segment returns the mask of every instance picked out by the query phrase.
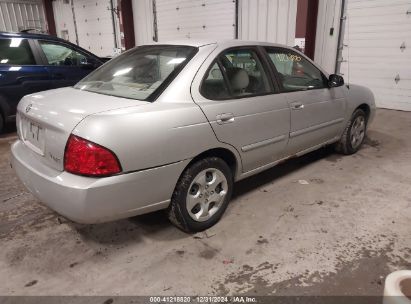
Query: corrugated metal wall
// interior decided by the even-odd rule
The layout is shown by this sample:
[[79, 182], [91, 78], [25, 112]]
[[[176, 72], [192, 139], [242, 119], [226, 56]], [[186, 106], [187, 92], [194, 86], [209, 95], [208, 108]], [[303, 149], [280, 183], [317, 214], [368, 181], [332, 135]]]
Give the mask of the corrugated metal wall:
[[239, 20], [239, 38], [246, 40], [255, 40], [272, 42], [284, 44], [292, 46], [295, 44], [296, 16], [297, 12], [297, 0], [239, 0]]
[[42, 31], [46, 31], [47, 26], [43, 5], [41, 0], [2, 0], [0, 3], [0, 31], [18, 32], [24, 29], [37, 29]]

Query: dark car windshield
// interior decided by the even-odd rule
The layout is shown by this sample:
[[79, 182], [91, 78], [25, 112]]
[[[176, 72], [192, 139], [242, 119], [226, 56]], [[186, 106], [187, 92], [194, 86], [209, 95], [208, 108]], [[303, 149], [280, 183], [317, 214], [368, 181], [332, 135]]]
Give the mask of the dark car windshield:
[[157, 45], [155, 46], [142, 46], [129, 51], [111, 60], [97, 70], [93, 72], [74, 86], [77, 89], [108, 95], [134, 99], [151, 101], [158, 91], [162, 91], [196, 53], [198, 49], [194, 47], [184, 46]]

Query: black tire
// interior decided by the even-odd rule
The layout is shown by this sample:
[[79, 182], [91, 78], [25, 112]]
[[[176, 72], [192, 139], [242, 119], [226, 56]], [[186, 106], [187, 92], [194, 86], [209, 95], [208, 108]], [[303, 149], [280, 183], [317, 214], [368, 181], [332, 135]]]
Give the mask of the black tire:
[[2, 114], [0, 112], [0, 133], [1, 135], [4, 129], [5, 124], [4, 121]]
[[[183, 173], [180, 178], [173, 193], [170, 205], [167, 211], [168, 217], [173, 224], [185, 232], [192, 233], [206, 230], [216, 224], [221, 218], [227, 207], [232, 194], [233, 184], [233, 175], [228, 165], [221, 159], [217, 157], [209, 157], [198, 161], [189, 166]], [[223, 173], [227, 181], [227, 189], [226, 194], [218, 210], [208, 220], [200, 222], [195, 220], [190, 216], [186, 206], [187, 202], [186, 202], [190, 186], [198, 174], [207, 169], [216, 169]]]
[[[340, 153], [342, 154], [349, 155], [356, 153], [361, 147], [364, 141], [365, 137], [365, 133], [367, 129], [367, 117], [365, 113], [362, 109], [357, 109], [353, 114], [349, 121], [348, 122], [343, 134], [340, 140], [335, 146], [335, 150]], [[361, 141], [357, 146], [353, 147], [351, 140], [351, 135], [354, 122], [355, 122], [360, 116], [364, 118], [365, 124], [364, 136], [363, 137]]]

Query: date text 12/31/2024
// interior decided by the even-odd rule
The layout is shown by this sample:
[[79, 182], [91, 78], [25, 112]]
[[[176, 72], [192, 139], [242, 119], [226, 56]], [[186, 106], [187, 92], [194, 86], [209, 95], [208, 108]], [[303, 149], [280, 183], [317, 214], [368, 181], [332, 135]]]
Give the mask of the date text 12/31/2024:
[[150, 303], [259, 303], [255, 297], [241, 296], [233, 296], [229, 297], [223, 296], [222, 297], [216, 296], [197, 296], [193, 297], [185, 296], [161, 296], [157, 297], [150, 297]]

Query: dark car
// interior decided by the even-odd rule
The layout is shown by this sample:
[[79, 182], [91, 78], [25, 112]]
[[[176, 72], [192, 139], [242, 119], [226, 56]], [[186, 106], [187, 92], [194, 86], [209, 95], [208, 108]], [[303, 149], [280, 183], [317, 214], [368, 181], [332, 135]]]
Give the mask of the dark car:
[[30, 33], [10, 33], [0, 32], [0, 134], [6, 122], [14, 121], [15, 117], [17, 104], [24, 95], [46, 90], [63, 87], [72, 86], [96, 68], [102, 64], [105, 60], [100, 58], [85, 50], [71, 43], [59, 38], [47, 35]]

